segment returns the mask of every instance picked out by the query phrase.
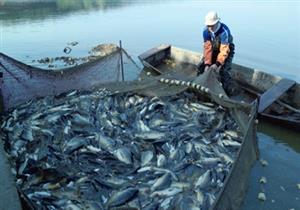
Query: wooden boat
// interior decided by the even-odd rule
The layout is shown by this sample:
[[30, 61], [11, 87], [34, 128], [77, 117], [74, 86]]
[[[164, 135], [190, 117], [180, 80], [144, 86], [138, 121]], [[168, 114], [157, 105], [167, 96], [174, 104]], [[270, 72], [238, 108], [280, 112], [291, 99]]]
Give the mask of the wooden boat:
[[[259, 104], [258, 111], [260, 120], [261, 119], [270, 121], [275, 124], [282, 125], [288, 128], [292, 128], [298, 130], [300, 129], [300, 85], [294, 81], [267, 73], [251, 68], [236, 64], [233, 64], [231, 72], [239, 93], [230, 97], [233, 99], [250, 103], [256, 99], [259, 99]], [[149, 50], [139, 56], [147, 71], [151, 71], [156, 74], [172, 74], [176, 75], [181, 74], [181, 77], [185, 77], [186, 79], [195, 78], [197, 74], [197, 70], [196, 66], [200, 61], [202, 57], [201, 54], [194, 52], [182, 49], [169, 45], [161, 45]]]

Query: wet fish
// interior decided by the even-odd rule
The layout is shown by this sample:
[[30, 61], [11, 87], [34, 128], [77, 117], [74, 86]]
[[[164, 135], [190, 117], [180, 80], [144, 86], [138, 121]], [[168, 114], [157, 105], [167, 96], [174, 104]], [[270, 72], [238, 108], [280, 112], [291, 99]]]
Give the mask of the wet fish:
[[235, 147], [240, 148], [241, 144], [241, 143], [235, 141], [227, 140], [222, 140], [222, 143], [226, 146]]
[[90, 125], [90, 122], [89, 117], [81, 115], [77, 113], [74, 115], [73, 116], [73, 120], [72, 122], [76, 124], [84, 126], [86, 125]]
[[114, 140], [109, 137], [103, 135], [99, 133], [95, 133], [95, 139], [99, 144], [100, 147], [106, 150], [113, 150], [114, 146], [115, 148], [116, 142]]
[[123, 148], [120, 148], [113, 152], [114, 154], [117, 158], [117, 159], [126, 164], [131, 164], [133, 163], [132, 158], [132, 154], [130, 150], [126, 147], [121, 147]]
[[157, 167], [164, 167], [167, 162], [167, 160], [165, 156], [166, 155], [160, 154], [157, 156]]
[[142, 209], [145, 210], [158, 210], [160, 206], [159, 203], [151, 203], [148, 205], [143, 207]]
[[146, 165], [153, 159], [154, 155], [152, 151], [150, 150], [142, 152], [141, 157], [141, 165], [144, 166]]
[[169, 187], [172, 181], [172, 178], [170, 174], [168, 173], [165, 174], [156, 180], [152, 186], [151, 185], [151, 189], [152, 191], [159, 190]]
[[138, 138], [146, 140], [162, 140], [165, 136], [167, 134], [155, 131], [150, 131], [148, 132], [139, 133], [135, 134], [135, 137]]
[[114, 193], [110, 198], [107, 203], [108, 208], [109, 207], [113, 207], [121, 205], [125, 203], [134, 197], [135, 197], [138, 192], [138, 189], [131, 187], [130, 187], [121, 191]]
[[164, 196], [168, 197], [173, 196], [183, 191], [181, 190], [183, 189], [181, 189], [174, 187], [170, 187], [172, 188], [168, 188], [163, 190], [153, 192], [150, 196], [151, 197], [160, 196]]
[[[160, 98], [140, 95], [133, 93], [110, 92], [104, 89], [93, 91], [74, 91], [25, 103], [3, 116], [3, 122], [0, 129], [1, 137], [7, 144], [6, 150], [11, 160], [13, 174], [18, 175], [16, 183], [19, 188], [37, 208], [76, 209], [190, 209], [194, 210], [211, 208], [217, 195], [222, 189], [242, 143], [241, 133], [237, 125], [226, 109], [218, 107], [215, 103], [202, 101], [191, 92], [184, 92], [177, 95]], [[168, 84], [176, 84], [176, 80], [168, 79]], [[177, 80], [184, 83], [196, 88], [195, 84]]]
[[64, 145], [64, 149], [63, 151], [67, 154], [69, 154], [82, 147], [86, 145], [87, 145], [87, 140], [85, 138], [79, 137], [75, 136], [77, 137], [74, 137], [70, 140]]
[[195, 184], [195, 187], [203, 188], [207, 187], [210, 183], [210, 170], [207, 170], [206, 172], [199, 177]]
[[29, 141], [33, 141], [34, 139], [32, 131], [32, 128], [29, 126], [28, 126], [24, 128], [22, 133], [21, 138], [22, 138]]

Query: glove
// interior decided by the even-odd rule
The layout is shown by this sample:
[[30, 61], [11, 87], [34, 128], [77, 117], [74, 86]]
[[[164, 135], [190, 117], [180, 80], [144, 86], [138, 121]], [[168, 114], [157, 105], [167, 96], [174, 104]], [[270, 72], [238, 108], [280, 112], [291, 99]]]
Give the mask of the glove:
[[217, 68], [218, 67], [217, 71], [219, 74], [222, 68], [222, 64], [220, 62], [216, 61]]
[[210, 65], [209, 64], [205, 64], [204, 72], [205, 70], [205, 72], [209, 70], [210, 69]]
[[222, 67], [222, 65], [218, 62], [217, 61], [215, 65], [214, 63], [211, 67], [211, 69], [215, 71], [216, 73], [220, 73], [220, 71]]

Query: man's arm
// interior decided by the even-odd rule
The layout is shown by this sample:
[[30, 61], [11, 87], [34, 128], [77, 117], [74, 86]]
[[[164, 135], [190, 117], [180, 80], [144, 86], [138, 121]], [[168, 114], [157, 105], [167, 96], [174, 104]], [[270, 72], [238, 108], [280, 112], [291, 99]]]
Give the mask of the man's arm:
[[224, 65], [225, 61], [226, 60], [228, 56], [230, 51], [229, 44], [223, 44], [221, 43], [220, 47], [220, 51], [217, 57], [217, 59], [216, 64], [219, 65]]
[[204, 30], [203, 33], [203, 38], [204, 42], [203, 46], [204, 52], [203, 51], [204, 60], [204, 64], [207, 65], [211, 65], [212, 63], [212, 51], [213, 53], [211, 38], [209, 32], [206, 30]]
[[221, 35], [221, 42], [218, 57], [217, 55], [217, 59], [216, 63], [218, 66], [223, 65], [224, 65], [225, 61], [229, 55], [230, 50], [229, 45], [229, 40], [230, 32], [225, 30]]

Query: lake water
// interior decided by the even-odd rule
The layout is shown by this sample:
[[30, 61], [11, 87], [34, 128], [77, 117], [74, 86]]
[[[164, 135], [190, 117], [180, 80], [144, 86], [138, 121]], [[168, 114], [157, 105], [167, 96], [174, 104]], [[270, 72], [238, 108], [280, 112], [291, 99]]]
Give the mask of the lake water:
[[[166, 43], [190, 50], [202, 52], [202, 32], [205, 13], [211, 10], [216, 10], [224, 23], [230, 27], [236, 47], [234, 62], [295, 80], [300, 82], [299, 66], [300, 54], [300, 1], [219, 1], [173, 0], [109, 0], [0, 0], [0, 51], [26, 63], [30, 64], [33, 60], [49, 56], [53, 57], [66, 55], [62, 51], [69, 41], [78, 41], [78, 45], [72, 48], [71, 56], [83, 56], [94, 46], [103, 43], [117, 43], [122, 40], [123, 46], [136, 61], [139, 54], [159, 44]], [[258, 135], [261, 157], [269, 162], [268, 167], [262, 167], [259, 160], [253, 168], [249, 182], [250, 186], [242, 209], [247, 210], [259, 209], [263, 210], [276, 209], [300, 209], [300, 189], [296, 188], [300, 181], [300, 134], [260, 122]], [[256, 198], [260, 191], [265, 191], [267, 198], [266, 202], [261, 202]], [[263, 187], [259, 184], [259, 180], [262, 176], [266, 176], [268, 183]], [[134, 75], [139, 72], [127, 72], [128, 75]]]

